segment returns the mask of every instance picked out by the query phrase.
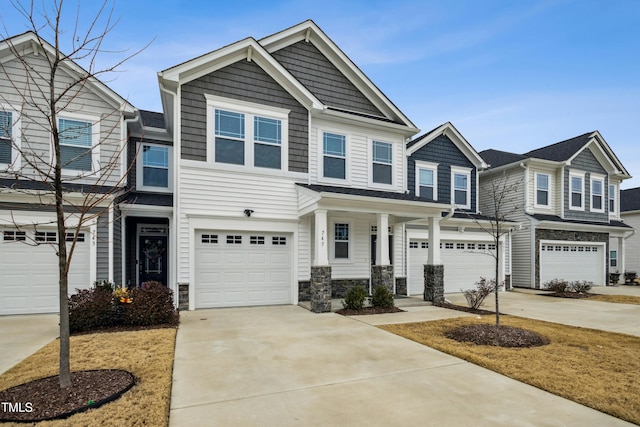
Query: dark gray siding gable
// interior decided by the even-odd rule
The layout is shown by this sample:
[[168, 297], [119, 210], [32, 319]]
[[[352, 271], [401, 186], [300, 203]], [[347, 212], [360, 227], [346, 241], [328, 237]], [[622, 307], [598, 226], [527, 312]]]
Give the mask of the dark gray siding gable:
[[262, 69], [253, 62], [243, 60], [216, 71], [181, 86], [181, 106], [182, 110], [181, 125], [181, 157], [185, 159], [205, 161], [207, 156], [206, 135], [206, 102], [204, 94], [210, 94], [222, 97], [278, 107], [291, 110], [289, 117], [289, 171], [308, 172], [308, 111], [294, 98]]
[[[606, 170], [605, 170], [589, 149], [584, 149], [577, 157], [572, 160], [570, 167], [565, 168], [564, 184], [564, 191], [565, 195], [564, 202], [564, 210], [566, 219], [593, 221], [609, 222], [608, 215], [608, 178]], [[576, 171], [585, 172], [584, 183], [584, 210], [573, 210], [569, 209], [570, 193], [570, 171]], [[604, 209], [604, 213], [590, 211], [591, 207], [591, 175], [593, 174], [604, 176], [603, 203]]]
[[419, 149], [409, 157], [407, 174], [408, 182], [408, 188], [411, 194], [416, 194], [415, 160], [434, 163], [438, 164], [437, 179], [438, 193], [438, 197], [437, 201], [443, 203], [451, 203], [451, 166], [455, 166], [471, 168], [471, 211], [476, 211], [476, 170], [473, 164], [446, 135], [441, 135], [436, 138]]
[[301, 41], [273, 53], [272, 56], [280, 63], [298, 80], [317, 97], [320, 101], [329, 106], [382, 117], [385, 116], [310, 42]]

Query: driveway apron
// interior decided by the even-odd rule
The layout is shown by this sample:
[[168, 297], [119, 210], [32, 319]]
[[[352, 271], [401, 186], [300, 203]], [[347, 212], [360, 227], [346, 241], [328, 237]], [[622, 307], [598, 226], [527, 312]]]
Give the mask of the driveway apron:
[[0, 375], [53, 340], [59, 335], [59, 316], [56, 314], [39, 314], [37, 315], [24, 315], [0, 316]]
[[[470, 426], [576, 426], [595, 425], [622, 426], [628, 423], [384, 331], [355, 318], [344, 317], [334, 313], [315, 314], [296, 306], [265, 307], [203, 310], [182, 313], [176, 346], [170, 416], [170, 426], [208, 425], [213, 426], [389, 426], [397, 425]], [[435, 307], [410, 309], [415, 313], [424, 310], [431, 319], [437, 310], [449, 311]]]

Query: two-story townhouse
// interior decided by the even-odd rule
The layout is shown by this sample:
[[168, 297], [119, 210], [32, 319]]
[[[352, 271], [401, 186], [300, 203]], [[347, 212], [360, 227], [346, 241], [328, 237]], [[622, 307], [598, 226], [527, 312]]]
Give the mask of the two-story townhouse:
[[[499, 271], [498, 282], [510, 286], [510, 271], [509, 256], [510, 238], [516, 224], [503, 224], [505, 233], [501, 236], [497, 248], [491, 230], [490, 219], [478, 210], [479, 171], [487, 168], [485, 161], [451, 123], [448, 122], [414, 139], [407, 144], [407, 186], [409, 193], [426, 200], [454, 205], [457, 210], [446, 215], [441, 221], [440, 234], [442, 253], [441, 260], [445, 270], [444, 293], [457, 292], [475, 287], [475, 283], [482, 277], [489, 279], [495, 278], [495, 250], [499, 251]], [[421, 294], [424, 287], [423, 263], [428, 257], [429, 224], [423, 220], [407, 223], [406, 230], [408, 243], [407, 266], [408, 294]]]
[[514, 286], [540, 288], [550, 280], [557, 279], [590, 281], [597, 285], [606, 285], [608, 281], [609, 245], [610, 238], [622, 240], [632, 232], [632, 228], [620, 221], [619, 188], [621, 182], [631, 177], [618, 158], [599, 132], [594, 131], [522, 154], [517, 154], [494, 150], [486, 150], [479, 153], [491, 168], [480, 174], [480, 210], [491, 205], [483, 190], [494, 180], [501, 180], [518, 185], [519, 190], [508, 198], [509, 204], [504, 208], [512, 213], [510, 218], [523, 224], [523, 228], [512, 237], [512, 282]]
[[[12, 314], [56, 312], [58, 308], [58, 261], [53, 245], [59, 239], [74, 240], [72, 229], [64, 236], [57, 236], [55, 211], [51, 182], [45, 175], [53, 160], [50, 127], [47, 116], [40, 112], [46, 109], [48, 91], [42, 76], [48, 73], [47, 57], [55, 54], [55, 47], [30, 32], [0, 41], [0, 115], [2, 126], [0, 133], [0, 292], [0, 314]], [[78, 236], [69, 276], [69, 290], [88, 287], [96, 280], [113, 280], [119, 267], [114, 262], [120, 246], [120, 238], [114, 231], [116, 212], [114, 201], [121, 187], [124, 170], [123, 156], [126, 140], [126, 121], [135, 115], [134, 107], [97, 79], [89, 78], [72, 90], [60, 104], [56, 122], [61, 140], [65, 205], [68, 226], [84, 225]], [[79, 79], [83, 79], [89, 74], [71, 60], [62, 62], [54, 87], [58, 95]], [[85, 221], [81, 222], [78, 214], [87, 200], [87, 195], [93, 195], [92, 210], [85, 213]]]
[[[407, 141], [419, 131], [413, 124], [311, 20], [262, 39], [247, 38], [158, 73], [165, 117], [172, 132], [175, 164], [173, 226], [175, 238], [175, 285], [188, 299], [188, 308], [295, 303], [308, 298], [314, 311], [327, 311], [332, 297], [342, 297], [351, 286], [362, 285], [370, 289], [382, 284], [396, 292], [407, 293], [406, 223], [422, 219], [428, 227], [429, 250], [422, 263], [428, 299], [441, 298], [443, 271], [440, 253], [440, 221], [456, 207], [449, 201], [431, 200], [409, 191], [407, 183]], [[481, 159], [465, 146], [473, 163], [461, 166], [452, 191], [472, 197], [476, 165], [482, 165]], [[456, 189], [466, 178], [467, 187]]]
[[624, 273], [629, 271], [640, 275], [640, 234], [636, 232], [640, 227], [640, 187], [630, 189], [620, 190], [619, 195], [620, 215], [620, 219], [627, 225], [634, 228], [634, 232], [622, 239], [610, 239], [610, 253], [609, 264], [611, 273], [620, 273], [619, 284], [625, 281]]

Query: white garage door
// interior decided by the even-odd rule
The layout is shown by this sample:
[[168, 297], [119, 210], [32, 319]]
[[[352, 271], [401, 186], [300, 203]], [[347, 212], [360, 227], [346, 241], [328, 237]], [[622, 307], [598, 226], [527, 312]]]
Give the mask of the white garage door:
[[[445, 293], [452, 293], [475, 288], [475, 284], [481, 277], [490, 278], [495, 277], [495, 259], [488, 254], [488, 250], [495, 249], [495, 245], [486, 243], [455, 241], [442, 241], [441, 257], [444, 267], [444, 273]], [[409, 253], [409, 291], [411, 295], [424, 294], [424, 264], [426, 264], [428, 253], [428, 240], [411, 239]]]
[[[58, 260], [53, 245], [57, 240], [57, 231], [22, 231], [10, 229], [3, 229], [0, 244], [0, 315], [13, 314], [51, 313], [59, 312], [58, 287]], [[69, 277], [69, 287], [70, 293], [74, 293], [76, 288], [87, 288], [91, 287], [90, 278], [90, 267], [89, 232], [81, 233], [73, 257]]]
[[559, 243], [542, 241], [540, 248], [540, 282], [541, 286], [553, 279], [563, 279], [569, 281], [590, 281], [597, 285], [604, 285], [605, 252], [604, 245], [599, 245], [582, 242], [565, 242]]
[[196, 282], [195, 286], [196, 308], [202, 308], [288, 304], [292, 304], [292, 248], [291, 235], [286, 233], [235, 232], [223, 231], [198, 231], [196, 235]]

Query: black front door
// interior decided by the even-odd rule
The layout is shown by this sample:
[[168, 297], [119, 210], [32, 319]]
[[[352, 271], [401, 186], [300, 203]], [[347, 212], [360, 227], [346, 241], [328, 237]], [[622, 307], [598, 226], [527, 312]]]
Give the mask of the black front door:
[[167, 255], [168, 250], [167, 245], [167, 236], [139, 236], [139, 251], [138, 264], [139, 272], [139, 284], [149, 281], [157, 281], [167, 286]]

